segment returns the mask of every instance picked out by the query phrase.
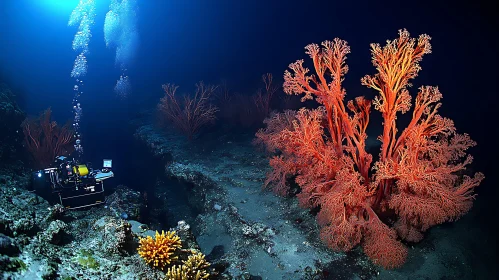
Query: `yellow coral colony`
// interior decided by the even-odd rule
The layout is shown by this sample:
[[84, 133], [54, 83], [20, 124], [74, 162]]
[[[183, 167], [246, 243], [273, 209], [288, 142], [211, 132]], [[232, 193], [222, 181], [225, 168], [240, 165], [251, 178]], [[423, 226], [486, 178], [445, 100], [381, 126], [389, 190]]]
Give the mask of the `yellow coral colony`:
[[177, 249], [181, 247], [181, 239], [177, 236], [175, 231], [169, 231], [165, 233], [163, 230], [160, 235], [157, 230], [155, 236], [154, 240], [150, 235], [145, 238], [139, 238], [139, 242], [138, 253], [147, 263], [159, 268], [162, 269], [173, 261], [177, 259], [177, 256], [172, 256]]
[[188, 257], [188, 260], [184, 261], [182, 265], [178, 266], [174, 265], [173, 267], [169, 268], [166, 274], [168, 280], [196, 280], [207, 279], [210, 275], [206, 270], [210, 264], [205, 260], [205, 256], [201, 253], [196, 253], [192, 252], [194, 253]]
[[205, 259], [205, 255], [199, 252], [193, 254], [189, 256], [187, 261], [184, 262], [184, 265], [189, 268], [190, 268], [191, 271], [195, 272], [195, 279], [205, 279], [209, 276], [209, 272], [208, 274], [205, 269], [209, 267], [211, 265]]

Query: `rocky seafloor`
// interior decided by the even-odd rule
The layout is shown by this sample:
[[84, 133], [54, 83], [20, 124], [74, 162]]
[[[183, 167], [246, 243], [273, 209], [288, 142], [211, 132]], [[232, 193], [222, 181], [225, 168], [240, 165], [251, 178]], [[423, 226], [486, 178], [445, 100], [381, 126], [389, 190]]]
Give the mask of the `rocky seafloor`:
[[165, 158], [165, 172], [173, 177], [194, 184], [194, 190], [203, 194], [192, 197], [204, 198], [193, 204], [205, 206], [193, 225], [196, 230], [196, 237], [202, 250], [207, 254], [216, 249], [223, 251], [222, 257], [229, 265], [226, 271], [233, 276], [248, 274], [268, 279], [472, 279], [484, 277], [490, 270], [482, 260], [487, 255], [474, 255], [471, 250], [485, 251], [487, 242], [477, 242], [476, 236], [483, 236], [481, 229], [469, 226], [474, 218], [473, 211], [457, 222], [438, 226], [428, 231], [424, 240], [417, 244], [409, 244], [409, 254], [407, 262], [403, 267], [395, 270], [385, 270], [372, 264], [359, 247], [347, 253], [338, 253], [325, 248], [318, 238], [318, 228], [312, 212], [299, 207], [295, 199], [278, 197], [271, 192], [261, 190], [268, 167], [267, 155], [252, 145], [253, 135], [222, 135], [214, 133], [191, 143], [173, 133], [160, 132], [145, 118], [135, 121], [136, 137], [147, 144], [154, 155]]
[[268, 166], [266, 155], [251, 144], [252, 135], [225, 136], [208, 135], [189, 143], [181, 136], [158, 129], [151, 123], [151, 117], [147, 114], [131, 123], [135, 129], [135, 138], [146, 146], [152, 158], [159, 158], [163, 166], [164, 178], [157, 181], [154, 187], [155, 205], [149, 205], [152, 218], [149, 224], [141, 223], [141, 212], [147, 199], [142, 192], [120, 185], [107, 197], [105, 205], [77, 211], [67, 211], [59, 205], [51, 205], [44, 199], [26, 189], [30, 172], [19, 162], [0, 168], [0, 279], [165, 279], [165, 273], [146, 264], [137, 252], [138, 238], [154, 234], [156, 230], [167, 230], [159, 221], [160, 216], [171, 224], [188, 247], [200, 249], [211, 264], [212, 279], [459, 279], [479, 278], [477, 259], [469, 255], [467, 245], [477, 229], [463, 229], [465, 222], [437, 227], [430, 231], [424, 241], [410, 248], [407, 264], [400, 269], [388, 271], [376, 266], [357, 248], [347, 253], [332, 252], [320, 242], [314, 216], [309, 210], [299, 208], [295, 199], [278, 197], [272, 193], [261, 189]]

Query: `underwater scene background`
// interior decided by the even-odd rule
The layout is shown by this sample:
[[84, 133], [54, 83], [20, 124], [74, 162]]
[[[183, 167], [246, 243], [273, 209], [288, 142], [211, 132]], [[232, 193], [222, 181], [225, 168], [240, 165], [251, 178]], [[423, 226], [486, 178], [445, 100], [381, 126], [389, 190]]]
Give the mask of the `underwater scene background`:
[[0, 0], [0, 279], [496, 279], [497, 155], [497, 69], [498, 31], [494, 24], [498, 4], [482, 1], [459, 4], [445, 1], [312, 1]]

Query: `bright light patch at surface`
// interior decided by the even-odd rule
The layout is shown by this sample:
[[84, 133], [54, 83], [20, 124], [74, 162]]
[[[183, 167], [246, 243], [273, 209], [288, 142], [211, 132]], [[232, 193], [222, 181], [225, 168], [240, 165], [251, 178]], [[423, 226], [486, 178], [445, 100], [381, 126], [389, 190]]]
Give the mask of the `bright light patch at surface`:
[[47, 12], [61, 14], [70, 14], [73, 9], [77, 6], [80, 0], [39, 0], [33, 1], [35, 0], [31, 1], [31, 2], [36, 4], [38, 7], [43, 9]]

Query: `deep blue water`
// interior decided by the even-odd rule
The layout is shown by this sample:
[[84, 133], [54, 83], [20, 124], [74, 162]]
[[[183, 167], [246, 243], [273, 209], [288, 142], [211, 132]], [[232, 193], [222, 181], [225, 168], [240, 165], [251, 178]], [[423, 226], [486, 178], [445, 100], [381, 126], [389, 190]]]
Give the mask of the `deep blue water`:
[[[305, 45], [339, 37], [348, 41], [352, 49], [347, 62], [351, 67], [344, 84], [349, 97], [364, 95], [371, 99], [375, 92], [360, 85], [360, 77], [374, 72], [370, 59], [369, 44], [375, 42], [383, 44], [386, 39], [395, 38], [399, 29], [406, 27], [413, 36], [426, 33], [432, 37], [433, 53], [426, 56], [421, 64], [423, 69], [415, 81], [414, 88], [424, 85], [438, 85], [444, 96], [441, 114], [454, 120], [459, 132], [467, 132], [479, 144], [470, 151], [476, 160], [473, 169], [483, 171], [486, 175], [485, 181], [477, 190], [476, 210], [477, 226], [491, 232], [495, 222], [497, 191], [497, 160], [492, 155], [497, 153], [497, 115], [497, 68], [498, 32], [493, 23], [497, 7], [484, 1], [462, 4], [439, 1], [418, 2], [385, 1], [378, 3], [371, 1], [236, 1], [225, 0], [207, 1], [137, 1], [135, 29], [138, 35], [137, 43], [124, 60], [132, 86], [125, 99], [113, 91], [116, 81], [123, 72], [116, 63], [116, 47], [106, 47], [104, 36], [105, 17], [111, 2], [95, 0], [96, 7], [87, 54], [88, 72], [80, 78], [85, 82], [80, 100], [83, 111], [81, 126], [84, 159], [99, 167], [103, 158], [113, 158], [116, 175], [113, 185], [125, 184], [137, 189], [154, 184], [158, 170], [154, 159], [147, 154], [147, 149], [133, 138], [133, 128], [129, 123], [140, 111], [154, 108], [163, 95], [161, 84], [176, 83], [182, 91], [193, 91], [195, 82], [202, 81], [215, 84], [225, 79], [233, 91], [248, 95], [261, 85], [260, 76], [265, 73], [273, 73], [279, 84], [289, 63], [306, 57], [303, 49]], [[36, 115], [48, 107], [52, 107], [54, 119], [61, 123], [73, 117], [72, 103], [75, 78], [70, 77], [74, 61], [79, 52], [72, 49], [71, 44], [78, 28], [68, 25], [69, 15], [79, 2], [75, 0], [2, 0], [0, 4], [0, 81], [9, 85], [16, 94], [17, 102], [28, 115]], [[212, 132], [223, 131], [224, 123], [217, 123]], [[372, 122], [380, 122], [380, 116], [374, 113]], [[255, 128], [249, 128], [249, 136], [254, 133]], [[240, 129], [232, 133], [242, 133]]]

